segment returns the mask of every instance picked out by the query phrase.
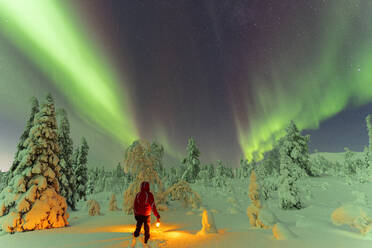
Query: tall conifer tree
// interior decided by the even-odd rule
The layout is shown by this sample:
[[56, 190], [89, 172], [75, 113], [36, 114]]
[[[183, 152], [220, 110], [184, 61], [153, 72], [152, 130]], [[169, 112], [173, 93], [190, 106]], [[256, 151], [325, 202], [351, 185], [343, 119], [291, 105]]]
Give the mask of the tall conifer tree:
[[61, 168], [61, 177], [59, 178], [60, 182], [61, 190], [61, 195], [65, 197], [68, 205], [74, 211], [76, 207], [76, 196], [75, 192], [76, 184], [76, 180], [73, 168], [72, 162], [73, 142], [70, 136], [70, 126], [66, 111], [63, 109], [59, 109], [57, 116], [59, 121], [58, 130], [58, 141], [61, 151], [59, 155]]
[[89, 147], [87, 142], [85, 138], [83, 136], [81, 143], [81, 144], [77, 152], [73, 153], [76, 160], [75, 163], [75, 171], [77, 191], [78, 197], [79, 200], [83, 199], [86, 200], [87, 187], [88, 177], [87, 167], [88, 157]]
[[182, 176], [182, 179], [190, 183], [194, 183], [196, 179], [200, 170], [200, 159], [199, 161], [200, 152], [196, 145], [194, 140], [193, 138], [189, 138], [187, 148], [187, 153], [188, 155], [182, 162], [186, 168]]
[[37, 98], [32, 96], [31, 101], [31, 111], [29, 119], [28, 119], [24, 130], [21, 136], [17, 145], [17, 148], [13, 163], [12, 164], [8, 173], [8, 177], [7, 181], [11, 181], [10, 180], [13, 175], [13, 171], [14, 172], [24, 156], [26, 147], [24, 143], [25, 141], [28, 137], [30, 131], [34, 124], [34, 119], [35, 115], [39, 112], [39, 102]]
[[40, 110], [34, 117], [34, 122], [23, 145], [25, 146], [23, 157], [13, 172], [13, 176], [8, 185], [0, 194], [0, 218], [0, 229], [7, 232], [25, 231], [61, 227], [66, 226], [68, 217], [66, 199], [59, 194], [60, 190], [59, 180], [60, 174], [59, 156], [60, 150], [58, 143], [57, 126], [55, 115], [54, 101], [52, 97], [49, 93]]

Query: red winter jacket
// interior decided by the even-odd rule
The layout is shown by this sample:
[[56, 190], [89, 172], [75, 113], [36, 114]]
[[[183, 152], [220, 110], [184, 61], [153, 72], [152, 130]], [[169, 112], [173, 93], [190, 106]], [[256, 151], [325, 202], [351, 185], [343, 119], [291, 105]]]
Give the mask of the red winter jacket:
[[151, 214], [151, 210], [152, 210], [154, 214], [157, 218], [161, 218], [156, 208], [153, 195], [150, 191], [150, 187], [148, 182], [142, 182], [141, 185], [141, 190], [136, 196], [134, 203], [134, 214], [137, 215], [150, 216]]

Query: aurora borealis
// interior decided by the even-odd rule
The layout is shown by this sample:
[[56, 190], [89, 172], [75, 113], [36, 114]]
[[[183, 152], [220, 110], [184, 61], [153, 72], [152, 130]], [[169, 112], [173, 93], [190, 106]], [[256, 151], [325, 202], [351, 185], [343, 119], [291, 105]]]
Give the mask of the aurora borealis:
[[[73, 136], [86, 135], [94, 153], [90, 161], [99, 161], [112, 168], [120, 158], [122, 147], [138, 138], [155, 139], [164, 145], [169, 155], [178, 158], [184, 155], [188, 137], [193, 136], [202, 153], [202, 162], [207, 163], [219, 159], [234, 167], [243, 153], [248, 159], [270, 149], [273, 141], [283, 135], [283, 128], [293, 119], [301, 129], [312, 134], [311, 148], [326, 151], [341, 151], [345, 145], [358, 150], [368, 143], [363, 117], [372, 111], [372, 47], [372, 2], [368, 0], [318, 0], [280, 1], [262, 0], [180, 1], [162, 0], [142, 1], [88, 0], [52, 1], [0, 0], [0, 60], [0, 168], [6, 168], [29, 112], [27, 100], [33, 95], [41, 96], [50, 90], [61, 107], [65, 107], [71, 117]], [[331, 129], [327, 123], [336, 124]]]
[[59, 1], [38, 0], [34, 2], [23, 0], [18, 1], [0, 1], [0, 13], [6, 21], [3, 25], [4, 33], [37, 64], [42, 71], [49, 76], [56, 85], [82, 115], [88, 117], [106, 131], [115, 135], [125, 144], [138, 137], [136, 130], [130, 118], [129, 106], [123, 104], [129, 100], [125, 90], [121, 91], [120, 96], [123, 100], [119, 101], [116, 85], [117, 80], [99, 55], [98, 50], [92, 48], [89, 40], [83, 38], [73, 21]]

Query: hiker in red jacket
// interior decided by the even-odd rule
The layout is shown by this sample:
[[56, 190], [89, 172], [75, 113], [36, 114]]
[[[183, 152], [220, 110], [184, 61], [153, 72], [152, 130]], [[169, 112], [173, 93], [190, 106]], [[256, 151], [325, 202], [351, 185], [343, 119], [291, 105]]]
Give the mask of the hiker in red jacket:
[[154, 197], [153, 195], [150, 191], [150, 187], [148, 182], [142, 182], [141, 185], [141, 190], [136, 196], [134, 203], [134, 212], [135, 218], [137, 222], [136, 227], [134, 234], [135, 239], [139, 236], [142, 225], [143, 224], [144, 224], [145, 236], [144, 243], [147, 244], [147, 242], [150, 236], [150, 228], [149, 223], [150, 225], [151, 209], [159, 222], [160, 216], [155, 206]]

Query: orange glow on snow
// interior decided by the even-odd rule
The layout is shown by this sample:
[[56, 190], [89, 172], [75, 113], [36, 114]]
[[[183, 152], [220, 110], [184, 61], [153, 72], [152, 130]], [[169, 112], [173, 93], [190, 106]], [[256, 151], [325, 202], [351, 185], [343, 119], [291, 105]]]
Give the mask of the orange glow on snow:
[[[206, 244], [212, 240], [210, 239], [215, 239], [217, 234], [203, 235], [198, 233], [198, 230], [194, 230], [192, 231], [183, 229], [183, 225], [178, 224], [174, 224], [162, 223], [157, 227], [157, 223], [153, 223], [150, 231], [152, 240], [162, 241], [166, 242], [167, 246], [165, 247], [176, 247], [180, 248], [187, 247], [192, 247], [195, 245], [199, 245]], [[98, 241], [100, 240], [92, 241], [93, 242], [102, 242], [102, 244], [105, 242], [120, 241], [123, 246], [128, 246], [132, 239], [132, 235], [136, 227], [135, 225], [113, 225], [111, 226], [104, 226], [92, 228], [88, 227], [80, 228], [74, 228], [74, 233], [105, 233], [109, 232], [116, 233], [124, 233], [123, 237], [104, 240]], [[226, 231], [220, 230], [219, 234], [222, 234]], [[141, 234], [142, 236], [144, 231], [142, 227]], [[107, 247], [103, 245], [102, 247]]]

